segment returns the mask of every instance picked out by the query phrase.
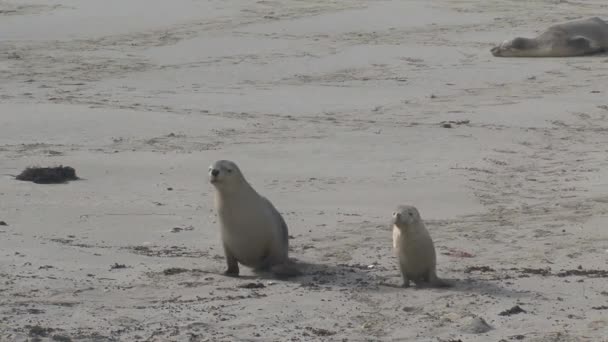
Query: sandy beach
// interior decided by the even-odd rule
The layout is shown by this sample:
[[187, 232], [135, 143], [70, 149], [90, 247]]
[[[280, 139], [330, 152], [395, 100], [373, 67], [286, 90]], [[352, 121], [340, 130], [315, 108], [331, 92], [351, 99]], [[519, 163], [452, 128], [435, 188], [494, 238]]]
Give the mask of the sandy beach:
[[[0, 1], [0, 341], [257, 341], [608, 342], [608, 55], [568, 58], [494, 58], [489, 50], [499, 42], [519, 35], [531, 36], [554, 23], [591, 16], [608, 17], [606, 1], [426, 0], [266, 0], [254, 1], [176, 0], [83, 1], [71, 0]], [[236, 161], [251, 184], [274, 203], [290, 226], [290, 256], [300, 262], [304, 275], [287, 281], [258, 275], [241, 266], [241, 278], [224, 277], [225, 262], [207, 169], [217, 158]], [[400, 288], [401, 276], [392, 248], [391, 214], [399, 203], [417, 206], [436, 244], [438, 275], [454, 283], [454, 288]], [[72, 166], [81, 180], [49, 185], [14, 180], [26, 166]]]

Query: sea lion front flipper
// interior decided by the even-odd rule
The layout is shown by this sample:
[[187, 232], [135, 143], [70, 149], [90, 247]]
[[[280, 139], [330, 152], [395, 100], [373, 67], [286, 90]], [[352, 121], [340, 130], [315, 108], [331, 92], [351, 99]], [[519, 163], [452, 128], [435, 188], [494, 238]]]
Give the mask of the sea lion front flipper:
[[224, 275], [232, 277], [238, 277], [239, 275], [239, 270], [238, 261], [237, 259], [228, 248], [224, 243], [223, 247], [224, 247], [225, 256], [227, 264], [227, 269], [224, 273]]
[[404, 288], [409, 288], [410, 286], [410, 280], [407, 274], [406, 269], [403, 265], [403, 264], [400, 260], [399, 265], [402, 276], [403, 281], [402, 286]]

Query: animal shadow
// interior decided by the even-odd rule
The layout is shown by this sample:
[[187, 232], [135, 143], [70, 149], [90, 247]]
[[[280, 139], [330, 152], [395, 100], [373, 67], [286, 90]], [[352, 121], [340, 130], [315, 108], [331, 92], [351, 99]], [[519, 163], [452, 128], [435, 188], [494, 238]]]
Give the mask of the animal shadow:
[[526, 297], [531, 295], [530, 291], [520, 290], [520, 291], [509, 289], [493, 282], [487, 280], [467, 278], [468, 279], [443, 279], [453, 285], [447, 289], [453, 291], [457, 291], [470, 293], [475, 292], [485, 295], [489, 295], [511, 297]]
[[301, 273], [299, 276], [285, 278], [277, 276], [269, 272], [258, 272], [259, 277], [263, 279], [273, 279], [282, 281], [299, 283], [305, 287], [333, 286], [346, 287], [357, 287], [361, 288], [374, 285], [378, 282], [378, 277], [373, 270], [364, 265], [354, 264], [329, 264], [315, 263], [292, 259], [292, 261]]

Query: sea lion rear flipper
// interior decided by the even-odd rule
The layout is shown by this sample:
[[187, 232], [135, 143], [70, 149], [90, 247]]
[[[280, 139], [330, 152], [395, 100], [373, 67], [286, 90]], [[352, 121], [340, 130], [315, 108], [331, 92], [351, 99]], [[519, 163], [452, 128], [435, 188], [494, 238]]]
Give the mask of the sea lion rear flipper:
[[576, 36], [569, 38], [567, 41], [567, 45], [571, 48], [575, 49], [579, 51], [588, 51], [590, 52], [597, 49], [597, 46], [594, 46], [593, 42], [587, 38], [583, 36]]

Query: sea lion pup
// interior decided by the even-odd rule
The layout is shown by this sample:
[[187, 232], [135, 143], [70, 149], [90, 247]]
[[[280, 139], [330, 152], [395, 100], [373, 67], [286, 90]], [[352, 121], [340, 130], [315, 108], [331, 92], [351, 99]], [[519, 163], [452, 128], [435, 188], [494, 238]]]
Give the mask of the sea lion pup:
[[411, 280], [418, 286], [424, 283], [429, 284], [434, 287], [448, 287], [452, 285], [438, 278], [436, 274], [436, 255], [433, 242], [430, 235], [423, 222], [417, 209], [413, 206], [405, 205], [400, 205], [393, 214], [393, 247], [399, 260], [399, 264], [403, 279], [403, 287], [409, 287]]
[[226, 160], [218, 160], [209, 167], [209, 181], [215, 188], [215, 206], [219, 219], [223, 244], [228, 269], [223, 274], [235, 277], [239, 275], [239, 263], [252, 268], [256, 271], [270, 270], [275, 276], [284, 278], [301, 274], [288, 258], [288, 227], [281, 215], [269, 200], [258, 194], [246, 180], [238, 167], [234, 162]]
[[501, 44], [491, 49], [491, 53], [497, 57], [562, 57], [579, 56], [602, 52], [608, 50], [608, 23], [597, 17], [590, 17], [592, 18], [580, 19], [571, 21], [551, 26], [535, 38], [528, 38], [518, 37], [511, 40], [506, 40]]

